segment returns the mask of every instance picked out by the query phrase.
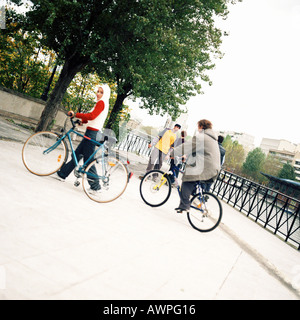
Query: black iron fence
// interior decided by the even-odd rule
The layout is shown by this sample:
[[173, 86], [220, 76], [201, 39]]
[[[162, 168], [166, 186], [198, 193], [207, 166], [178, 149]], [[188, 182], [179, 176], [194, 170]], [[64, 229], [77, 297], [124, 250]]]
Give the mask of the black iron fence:
[[259, 224], [295, 247], [300, 251], [300, 200], [285, 195], [277, 191], [261, 185], [229, 172], [223, 170], [212, 187], [212, 191], [223, 200], [237, 208], [242, 212]]
[[129, 133], [117, 146], [117, 149], [123, 151], [135, 153], [139, 155], [150, 156], [151, 150], [153, 149], [148, 148], [149, 142], [150, 144], [150, 139], [148, 138], [142, 137], [137, 135], [133, 133]]
[[[261, 185], [229, 172], [222, 170], [218, 178], [212, 187], [212, 191], [220, 198], [238, 209], [259, 224], [295, 247], [300, 251], [300, 199], [295, 199], [277, 191]], [[140, 155], [149, 156], [152, 149], [148, 149], [149, 138], [139, 136], [134, 133], [130, 133], [117, 145], [117, 149], [135, 153]]]

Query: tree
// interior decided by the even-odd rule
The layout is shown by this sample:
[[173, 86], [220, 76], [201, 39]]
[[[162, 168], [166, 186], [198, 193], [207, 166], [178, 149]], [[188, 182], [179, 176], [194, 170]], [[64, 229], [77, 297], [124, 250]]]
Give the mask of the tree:
[[87, 73], [83, 72], [79, 72], [74, 78], [70, 84], [64, 97], [62, 103], [66, 110], [72, 110], [75, 112], [86, 112], [93, 108], [95, 104], [95, 91], [97, 86], [101, 81], [96, 74]]
[[1, 30], [0, 37], [0, 85], [37, 98], [40, 98], [43, 91], [45, 82], [49, 79], [51, 73], [50, 70], [52, 66], [46, 63], [40, 58], [43, 57], [47, 59], [55, 54], [41, 45], [38, 33], [32, 33], [30, 34], [21, 28], [21, 23], [18, 22], [18, 15], [11, 12], [7, 15], [6, 28], [7, 29]]
[[242, 168], [243, 172], [244, 173], [251, 178], [255, 179], [253, 180], [258, 180], [260, 176], [260, 172], [264, 163], [266, 157], [261, 148], [257, 148], [250, 152], [249, 152], [247, 157], [244, 163]]
[[224, 140], [222, 144], [226, 151], [225, 157], [225, 161], [224, 166], [228, 169], [235, 172], [236, 173], [240, 173], [245, 157], [245, 151], [242, 145], [241, 145], [236, 141], [232, 141], [231, 136], [227, 135]]
[[[282, 168], [282, 164], [278, 158], [277, 158], [273, 155], [269, 153], [266, 158], [262, 166], [261, 171], [266, 174], [274, 176], [278, 176], [278, 174], [281, 168]], [[260, 175], [259, 178], [259, 182], [264, 183], [268, 183], [269, 179], [262, 175]]]
[[[200, 93], [201, 86], [196, 80], [210, 81], [204, 72], [214, 67], [210, 59], [210, 54], [220, 57], [219, 46], [221, 42], [221, 32], [214, 27], [213, 15], [227, 15], [226, 1], [183, 1], [179, 2], [166, 1], [133, 1], [119, 5], [117, 14], [119, 18], [115, 27], [120, 31], [115, 34], [112, 42], [115, 46], [116, 57], [110, 60], [110, 69], [109, 78], [114, 78], [118, 86], [118, 96], [107, 126], [111, 127], [115, 121], [115, 117], [121, 109], [123, 100], [131, 95], [141, 98], [143, 104], [143, 108], [148, 109], [150, 114], [154, 113], [164, 115], [167, 111], [175, 121], [181, 111], [180, 106], [185, 104], [188, 99], [197, 92]], [[130, 14], [121, 14], [127, 10]]]
[[280, 171], [278, 175], [279, 178], [283, 179], [296, 180], [296, 176], [294, 168], [289, 164], [285, 163], [287, 164], [284, 164], [282, 169]]
[[[107, 125], [111, 127], [117, 115], [122, 108], [123, 102], [130, 94], [142, 98], [144, 105], [150, 112], [163, 113], [168, 112], [175, 118], [180, 112], [180, 107], [192, 96], [202, 88], [196, 79], [200, 77], [202, 81], [210, 81], [204, 71], [214, 68], [211, 62], [211, 55], [221, 57], [219, 50], [222, 32], [214, 26], [214, 16], [226, 17], [228, 12], [227, 3], [235, 1], [223, 0], [184, 0], [180, 1], [162, 0], [130, 0], [126, 1], [118, 0], [79, 0], [75, 1], [67, 0], [31, 0], [32, 6], [26, 14], [26, 22], [23, 27], [29, 30], [38, 30], [42, 36], [41, 41], [48, 47], [55, 51], [62, 64], [62, 69], [60, 76], [43, 112], [36, 130], [44, 130], [51, 122], [68, 87], [75, 75], [85, 67], [90, 66], [96, 69], [100, 77], [111, 83], [117, 83], [117, 98]], [[11, 1], [18, 4], [19, 0]]]

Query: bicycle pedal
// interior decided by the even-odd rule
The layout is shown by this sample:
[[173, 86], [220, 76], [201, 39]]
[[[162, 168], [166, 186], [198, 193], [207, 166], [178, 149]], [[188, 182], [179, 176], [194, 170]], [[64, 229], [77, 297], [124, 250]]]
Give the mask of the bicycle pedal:
[[81, 184], [80, 183], [79, 181], [75, 181], [74, 184], [75, 187], [77, 187]]

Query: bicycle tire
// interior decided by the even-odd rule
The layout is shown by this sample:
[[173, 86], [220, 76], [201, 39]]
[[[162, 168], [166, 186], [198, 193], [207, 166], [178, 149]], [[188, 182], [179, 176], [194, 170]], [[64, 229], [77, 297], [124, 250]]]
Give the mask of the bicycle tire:
[[[221, 221], [223, 212], [222, 205], [220, 201], [217, 196], [209, 192], [203, 192], [203, 198], [205, 202], [205, 207], [199, 199], [198, 209], [196, 205], [193, 206], [193, 203], [199, 198], [200, 194], [193, 196], [191, 200], [191, 207], [187, 215], [188, 220], [192, 227], [197, 230], [201, 232], [208, 232], [212, 231], [217, 228]], [[203, 209], [205, 209], [200, 206], [204, 206], [207, 211], [207, 216], [204, 215]], [[202, 217], [202, 222], [201, 220]]]
[[60, 139], [58, 134], [52, 132], [46, 131], [42, 131], [37, 133], [36, 133], [29, 137], [24, 144], [22, 150], [22, 160], [27, 170], [36, 175], [41, 176], [48, 176], [58, 171], [66, 161], [68, 153], [67, 145], [63, 139], [52, 151], [45, 153], [43, 152], [48, 149], [56, 143]]
[[[85, 193], [90, 199], [99, 203], [106, 203], [111, 202], [115, 200], [121, 196], [125, 192], [128, 182], [128, 171], [124, 164], [115, 157], [107, 156], [103, 158], [101, 157], [94, 160], [88, 165], [82, 177], [82, 185]], [[101, 188], [99, 192], [91, 189], [91, 185], [96, 182], [97, 186]], [[101, 178], [105, 176], [106, 181]], [[96, 172], [93, 170], [96, 169]]]
[[[142, 179], [140, 185], [140, 194], [143, 201], [148, 205], [152, 207], [158, 207], [166, 203], [169, 198], [171, 194], [171, 189], [172, 189], [170, 180], [168, 176], [163, 171], [159, 170], [152, 170], [148, 172], [147, 172]], [[161, 177], [165, 175], [166, 181], [163, 186], [164, 187], [163, 191], [165, 192], [159, 194], [161, 196], [158, 200], [157, 196], [158, 192], [162, 190], [161, 188], [157, 189], [159, 188], [154, 189], [154, 188], [159, 180], [160, 182], [161, 178], [157, 178], [158, 181], [153, 181], [153, 178], [154, 179], [156, 174]], [[149, 191], [150, 192], [150, 196], [149, 196], [145, 194]], [[153, 200], [157, 199], [157, 203]]]

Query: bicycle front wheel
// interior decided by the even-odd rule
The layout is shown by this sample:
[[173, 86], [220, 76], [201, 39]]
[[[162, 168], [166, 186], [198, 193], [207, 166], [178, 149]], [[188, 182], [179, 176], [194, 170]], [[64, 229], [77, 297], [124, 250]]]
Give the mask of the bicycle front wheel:
[[189, 223], [191, 224], [193, 228], [201, 232], [209, 232], [213, 230], [218, 226], [221, 221], [222, 217], [222, 206], [220, 200], [213, 194], [209, 192], [203, 192], [203, 195], [199, 194], [195, 195], [191, 200], [191, 205], [190, 210], [187, 215]]
[[124, 192], [127, 186], [128, 180], [128, 172], [126, 168], [123, 163], [119, 160], [113, 157], [109, 156], [104, 156], [106, 157], [101, 157], [91, 162], [87, 167], [83, 175], [82, 185], [84, 190], [88, 197], [94, 201], [101, 203], [105, 203], [110, 202], [116, 199], [121, 196]]
[[163, 172], [159, 170], [152, 170], [145, 174], [140, 184], [140, 194], [144, 202], [148, 205], [152, 207], [157, 207], [162, 205], [169, 199], [171, 192], [171, 183], [168, 175]]
[[66, 160], [67, 156], [67, 149], [66, 145], [64, 141], [59, 141], [59, 136], [53, 132], [39, 132], [35, 134], [28, 138], [23, 147], [22, 152], [22, 159], [25, 166], [30, 172], [36, 175], [41, 176], [47, 176], [52, 174], [58, 171], [62, 166]]

